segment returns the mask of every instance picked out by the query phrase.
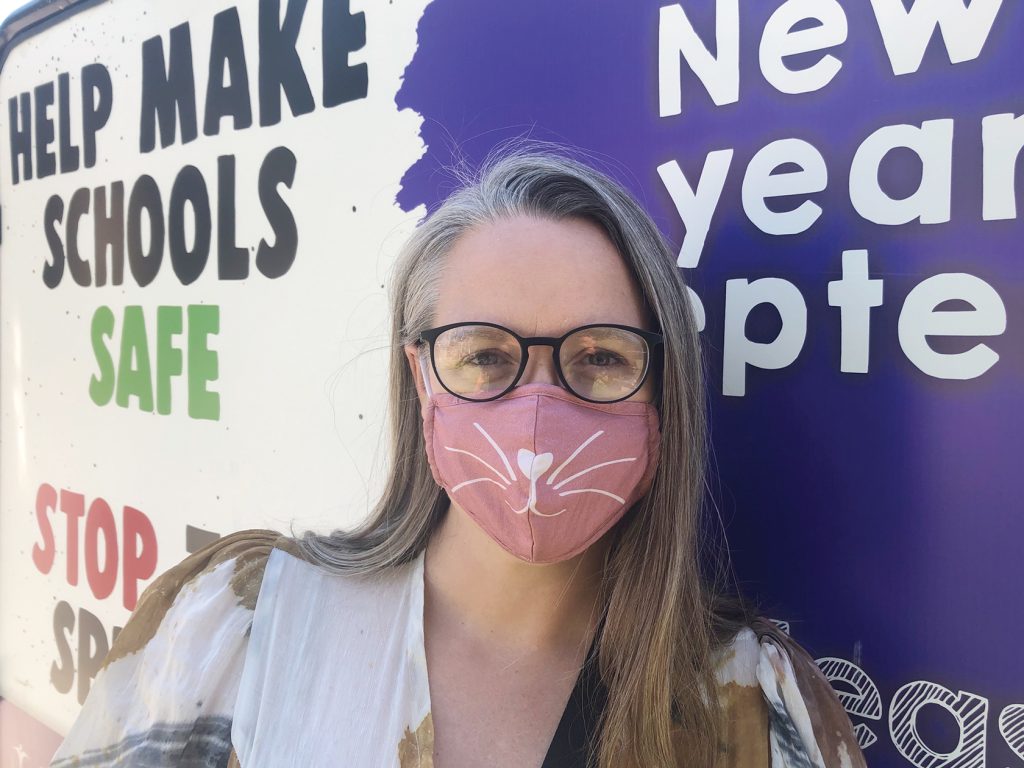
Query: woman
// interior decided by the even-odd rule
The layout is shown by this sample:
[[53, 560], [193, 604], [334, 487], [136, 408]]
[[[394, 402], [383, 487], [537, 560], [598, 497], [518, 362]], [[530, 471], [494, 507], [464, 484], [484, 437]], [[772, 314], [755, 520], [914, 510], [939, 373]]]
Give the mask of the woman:
[[357, 529], [295, 538], [264, 530], [239, 531], [188, 557], [151, 583], [108, 655], [79, 717], [51, 765], [432, 766], [592, 766], [839, 767], [864, 767], [852, 726], [830, 685], [805, 650], [723, 587], [725, 567], [707, 568], [700, 535], [706, 447], [704, 370], [695, 320], [673, 253], [650, 218], [621, 185], [585, 164], [552, 151], [498, 152], [419, 226], [398, 259], [391, 283], [390, 474], [375, 512]]

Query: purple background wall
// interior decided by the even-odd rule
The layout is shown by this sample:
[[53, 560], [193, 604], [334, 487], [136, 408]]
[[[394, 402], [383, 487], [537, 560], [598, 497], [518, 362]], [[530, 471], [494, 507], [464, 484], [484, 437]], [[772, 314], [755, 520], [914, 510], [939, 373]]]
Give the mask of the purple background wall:
[[[1024, 664], [1021, 657], [1024, 517], [1018, 512], [1024, 427], [1021, 400], [1023, 288], [1020, 221], [984, 222], [981, 213], [981, 118], [1024, 109], [1020, 40], [1024, 39], [1024, 4], [1005, 2], [979, 58], [952, 66], [940, 35], [933, 36], [918, 73], [894, 77], [869, 0], [843, 1], [850, 28], [846, 42], [830, 51], [844, 63], [836, 78], [821, 91], [799, 95], [780, 94], [761, 76], [756, 54], [764, 23], [781, 2], [741, 3], [741, 100], [719, 108], [683, 63], [683, 115], [658, 117], [658, 2], [433, 0], [419, 26], [419, 45], [397, 102], [422, 114], [428, 154], [406, 174], [398, 201], [405, 209], [438, 203], [452, 184], [440, 167], [452, 161], [452, 145], [474, 162], [502, 139], [516, 134], [568, 142], [608, 157], [609, 168], [637, 194], [675, 245], [682, 241], [684, 226], [655, 168], [675, 158], [693, 184], [709, 151], [732, 147], [737, 151], [699, 266], [685, 275], [705, 303], [711, 368], [712, 423], [722, 511], [740, 579], [815, 657], [834, 656], [856, 661], [878, 687], [884, 708], [880, 720], [852, 717], [879, 738], [864, 751], [873, 768], [914, 764], [896, 750], [888, 731], [889, 704], [898, 687], [920, 679], [987, 699], [985, 762], [939, 761], [932, 765], [1019, 765], [1024, 757], [1023, 735], [1000, 736], [999, 713], [1024, 701]], [[849, 202], [847, 173], [856, 147], [880, 126], [955, 118], [952, 214], [948, 224], [880, 226], [861, 219]], [[1007, 309], [1007, 331], [998, 337], [929, 338], [934, 350], [953, 353], [984, 341], [1001, 357], [979, 378], [959, 382], [928, 377], [906, 358], [897, 339], [897, 321], [906, 293], [923, 279], [942, 272], [970, 272], [995, 287]], [[746, 396], [723, 396], [721, 370], [726, 279], [783, 277], [798, 286], [808, 305], [808, 335], [796, 363], [779, 371], [748, 370]], [[807, 232], [789, 237], [767, 237], [746, 220], [740, 201], [740, 184], [747, 162], [764, 144], [790, 136], [814, 143], [828, 162], [829, 188], [811, 197], [825, 212]], [[840, 373], [839, 309], [828, 306], [827, 283], [840, 277], [842, 250], [867, 248], [871, 278], [884, 278], [884, 304], [872, 311], [869, 374]], [[916, 729], [935, 752], [953, 752], [960, 734], [951, 713], [929, 704], [916, 717]], [[915, 190], [921, 170], [909, 152], [896, 152], [881, 166], [880, 183], [895, 197]], [[690, 0], [682, 5], [713, 51], [715, 3]], [[750, 316], [748, 335], [765, 342], [775, 337], [779, 316], [763, 305]], [[787, 59], [791, 68], [809, 65], [821, 55]]]

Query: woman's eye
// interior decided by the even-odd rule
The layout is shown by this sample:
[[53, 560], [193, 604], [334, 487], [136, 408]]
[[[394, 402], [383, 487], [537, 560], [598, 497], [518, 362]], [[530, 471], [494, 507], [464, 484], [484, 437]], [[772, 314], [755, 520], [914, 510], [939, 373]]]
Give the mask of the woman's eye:
[[463, 360], [463, 364], [477, 366], [490, 366], [497, 365], [506, 362], [501, 354], [489, 350], [487, 351], [480, 351], [466, 356]]
[[597, 351], [584, 355], [584, 359], [588, 364], [600, 367], [607, 367], [615, 365], [620, 365], [626, 362], [621, 356], [604, 350]]

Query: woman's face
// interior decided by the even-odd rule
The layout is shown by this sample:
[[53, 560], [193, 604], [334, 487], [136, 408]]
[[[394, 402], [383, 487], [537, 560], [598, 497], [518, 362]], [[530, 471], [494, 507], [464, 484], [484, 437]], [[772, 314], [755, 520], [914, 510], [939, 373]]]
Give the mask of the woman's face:
[[[553, 220], [530, 216], [515, 216], [480, 225], [457, 239], [443, 266], [433, 327], [464, 321], [488, 321], [502, 325], [521, 335], [559, 337], [575, 327], [593, 323], [616, 323], [651, 330], [644, 316], [642, 297], [624, 261], [599, 225], [584, 219]], [[531, 346], [524, 374], [517, 385], [538, 382], [560, 385], [549, 346]], [[426, 396], [414, 344], [404, 347], [422, 401]], [[643, 386], [628, 399], [651, 403], [656, 388], [653, 374], [649, 375]], [[427, 366], [433, 392], [443, 391], [433, 371]]]

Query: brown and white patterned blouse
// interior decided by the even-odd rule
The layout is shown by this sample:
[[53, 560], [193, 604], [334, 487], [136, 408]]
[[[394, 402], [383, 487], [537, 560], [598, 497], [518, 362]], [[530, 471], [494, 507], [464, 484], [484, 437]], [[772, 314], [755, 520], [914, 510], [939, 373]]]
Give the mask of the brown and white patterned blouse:
[[[107, 656], [81, 712], [51, 762], [53, 768], [124, 766], [283, 767], [428, 768], [432, 765], [433, 735], [423, 635], [423, 556], [376, 577], [334, 575], [300, 558], [293, 540], [272, 530], [236, 531], [186, 558], [150, 583]], [[717, 677], [728, 720], [722, 768], [866, 768], [853, 728], [834, 690], [807, 652], [771, 621], [743, 629], [718, 655]], [[542, 768], [583, 768], [582, 749], [602, 698], [588, 693], [602, 687], [588, 664], [570, 698]]]

